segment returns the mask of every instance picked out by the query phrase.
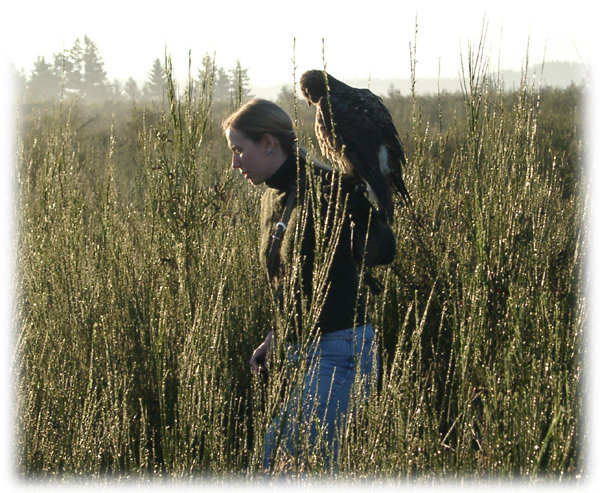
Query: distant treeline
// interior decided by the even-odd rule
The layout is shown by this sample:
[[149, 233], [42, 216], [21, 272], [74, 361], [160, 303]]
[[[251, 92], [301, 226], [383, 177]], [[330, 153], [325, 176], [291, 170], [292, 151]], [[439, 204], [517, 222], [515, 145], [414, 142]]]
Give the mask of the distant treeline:
[[[85, 34], [82, 41], [78, 37], [71, 47], [53, 55], [52, 60], [48, 61], [44, 56], [38, 56], [29, 76], [23, 71], [15, 70], [16, 88], [19, 98], [27, 102], [49, 101], [68, 98], [75, 98], [89, 102], [136, 100], [134, 101], [147, 101], [159, 99], [163, 97], [166, 80], [166, 67], [160, 58], [156, 58], [147, 72], [147, 77], [141, 87], [133, 77], [129, 77], [124, 83], [117, 79], [109, 80], [102, 57], [95, 42]], [[213, 58], [206, 54], [192, 83], [210, 85], [213, 100], [237, 100], [250, 98], [248, 69], [243, 69], [239, 60], [234, 68], [227, 70], [216, 65]]]
[[[166, 77], [165, 60], [156, 57], [148, 70], [146, 80], [142, 82], [131, 77], [126, 80], [109, 79], [96, 43], [85, 34], [82, 40], [78, 37], [71, 47], [53, 54], [51, 61], [42, 56], [38, 56], [30, 73], [14, 68], [15, 89], [20, 100], [29, 103], [71, 98], [93, 103], [111, 101], [127, 101], [146, 102], [163, 99]], [[213, 101], [226, 101], [233, 104], [252, 97], [250, 80], [247, 68], [243, 68], [239, 59], [231, 69], [217, 66], [214, 58], [207, 53], [203, 57], [201, 66], [195, 74], [191, 74], [191, 82], [209, 88]], [[505, 70], [495, 76], [509, 90], [515, 90], [521, 86], [523, 76], [539, 85], [547, 87], [567, 88], [570, 84], [583, 85], [587, 78], [587, 72], [584, 65], [566, 62], [547, 62], [524, 68], [521, 73]], [[371, 79], [355, 78], [344, 81], [354, 87], [367, 87], [380, 96], [389, 96], [412, 93], [412, 81], [408, 79]], [[458, 78], [426, 79], [418, 78], [415, 89], [420, 94], [429, 94], [461, 92], [461, 82]], [[289, 91], [287, 87], [273, 88], [254, 88], [265, 97], [274, 99]]]
[[[524, 77], [531, 83], [544, 88], [559, 88], [564, 89], [573, 84], [578, 85], [585, 85], [589, 75], [584, 65], [580, 63], [554, 61], [541, 64], [526, 65], [519, 71], [512, 70], [490, 71], [489, 80], [497, 83], [501, 82], [506, 91], [517, 91], [521, 87]], [[391, 91], [409, 95], [412, 91], [412, 80], [408, 78], [353, 78], [343, 81], [356, 87], [368, 87], [374, 92], [382, 96], [387, 94]], [[461, 85], [463, 80], [458, 72], [455, 77], [426, 78], [417, 76], [415, 83], [415, 91], [421, 95], [444, 93], [459, 93], [463, 90]]]

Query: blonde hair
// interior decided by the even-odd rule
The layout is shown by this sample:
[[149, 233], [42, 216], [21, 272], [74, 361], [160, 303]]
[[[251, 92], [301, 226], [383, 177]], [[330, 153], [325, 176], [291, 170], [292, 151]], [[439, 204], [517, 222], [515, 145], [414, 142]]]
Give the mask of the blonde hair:
[[259, 142], [265, 134], [270, 134], [278, 139], [284, 151], [289, 155], [296, 155], [296, 137], [292, 120], [288, 113], [282, 108], [276, 104], [270, 101], [262, 99], [253, 99], [246, 103], [224, 120], [222, 127], [224, 133], [229, 127], [241, 132], [254, 142]]

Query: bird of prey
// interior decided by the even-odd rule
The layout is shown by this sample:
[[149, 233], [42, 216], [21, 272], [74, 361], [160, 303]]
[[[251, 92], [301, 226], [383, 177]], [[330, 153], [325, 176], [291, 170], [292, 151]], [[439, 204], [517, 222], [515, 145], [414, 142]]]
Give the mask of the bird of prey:
[[316, 106], [315, 131], [319, 146], [324, 156], [333, 163], [337, 170], [350, 179], [364, 182], [376, 198], [380, 214], [385, 221], [392, 225], [393, 217], [392, 187], [400, 194], [405, 203], [410, 203], [410, 196], [406, 188], [402, 175], [402, 169], [406, 164], [404, 149], [388, 109], [383, 103], [382, 99], [367, 89], [354, 88], [336, 79], [324, 71], [318, 70], [309, 70], [302, 75], [300, 81], [301, 90], [309, 105]]

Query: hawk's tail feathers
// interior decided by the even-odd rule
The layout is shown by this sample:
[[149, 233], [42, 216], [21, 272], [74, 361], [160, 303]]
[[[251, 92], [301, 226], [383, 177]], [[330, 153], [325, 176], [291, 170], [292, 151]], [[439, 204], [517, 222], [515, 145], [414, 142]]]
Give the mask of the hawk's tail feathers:
[[403, 203], [408, 206], [412, 206], [412, 200], [408, 191], [406, 188], [403, 178], [400, 176], [396, 176], [393, 182], [394, 187], [401, 196]]
[[380, 209], [385, 209], [385, 217], [390, 225], [394, 224], [393, 223], [394, 203], [392, 199], [392, 191], [391, 180], [389, 176], [386, 176], [385, 191], [385, 195], [384, 200], [382, 204], [380, 204]]

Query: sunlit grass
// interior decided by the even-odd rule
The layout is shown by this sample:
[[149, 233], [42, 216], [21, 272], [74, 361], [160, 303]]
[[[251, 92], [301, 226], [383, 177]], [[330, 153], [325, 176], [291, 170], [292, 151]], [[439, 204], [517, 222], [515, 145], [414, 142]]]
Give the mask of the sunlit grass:
[[[91, 139], [90, 127], [82, 127], [82, 109], [65, 103], [33, 113], [18, 137], [18, 315], [16, 347], [17, 465], [22, 475], [116, 477], [205, 476], [261, 477], [263, 434], [302, 372], [290, 373], [284, 366], [283, 348], [276, 352], [268, 387], [248, 374], [248, 359], [276, 318], [258, 257], [260, 192], [233, 176], [218, 120], [229, 110], [211, 101], [211, 77], [179, 89], [170, 77], [164, 106], [133, 109], [134, 143], [123, 150], [118, 116], [104, 139]], [[424, 97], [391, 95], [388, 101], [408, 150], [407, 183], [415, 208], [397, 207], [395, 227], [398, 249], [394, 265], [376, 270], [385, 291], [375, 298], [365, 292], [380, 343], [383, 367], [378, 391], [342, 428], [338, 474], [350, 477], [414, 478], [427, 477], [573, 478], [582, 473], [582, 335], [586, 319], [582, 264], [585, 251], [585, 179], [580, 175], [582, 136], [577, 112], [552, 115], [545, 108], [570, 93], [545, 93], [525, 78], [519, 91], [506, 93], [474, 51], [466, 58], [462, 98], [450, 94], [437, 97], [435, 118], [426, 118]], [[301, 441], [297, 456], [283, 458], [276, 467], [291, 474], [329, 475], [327, 460]], [[286, 101], [299, 129], [310, 128], [293, 102]], [[317, 270], [327, 268], [327, 244], [322, 244]], [[312, 148], [309, 136], [301, 132], [301, 143]], [[452, 114], [441, 109], [459, 100]], [[306, 309], [316, 321], [317, 304]]]

